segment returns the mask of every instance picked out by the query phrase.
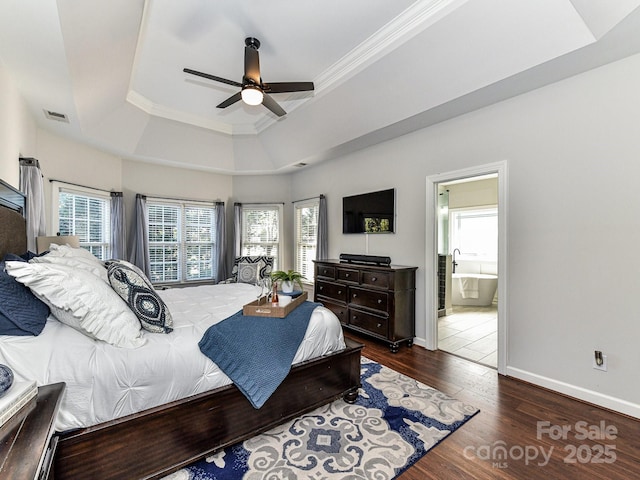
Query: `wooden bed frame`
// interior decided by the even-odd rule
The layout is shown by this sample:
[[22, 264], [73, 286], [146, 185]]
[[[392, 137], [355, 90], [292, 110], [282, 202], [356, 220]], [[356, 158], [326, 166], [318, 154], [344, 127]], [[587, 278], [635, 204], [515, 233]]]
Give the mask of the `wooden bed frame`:
[[[345, 339], [347, 346], [344, 350], [295, 365], [285, 380], [260, 409], [255, 409], [233, 384], [124, 417], [83, 429], [56, 434], [52, 440], [53, 470], [48, 476], [57, 480], [78, 479], [145, 479], [160, 478], [220, 449], [251, 437], [341, 397], [350, 403], [356, 400], [360, 383], [360, 368], [361, 344]], [[16, 196], [16, 190], [1, 182], [0, 190], [0, 260], [7, 253], [23, 254], [26, 250], [26, 230], [22, 213], [24, 206]]]

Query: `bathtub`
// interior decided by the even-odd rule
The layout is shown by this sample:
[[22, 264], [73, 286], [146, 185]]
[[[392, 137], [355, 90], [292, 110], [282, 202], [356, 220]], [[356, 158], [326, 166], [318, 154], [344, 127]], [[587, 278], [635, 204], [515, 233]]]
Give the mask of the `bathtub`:
[[452, 273], [451, 296], [451, 301], [452, 305], [490, 306], [492, 303], [497, 289], [498, 279], [497, 275], [473, 273]]

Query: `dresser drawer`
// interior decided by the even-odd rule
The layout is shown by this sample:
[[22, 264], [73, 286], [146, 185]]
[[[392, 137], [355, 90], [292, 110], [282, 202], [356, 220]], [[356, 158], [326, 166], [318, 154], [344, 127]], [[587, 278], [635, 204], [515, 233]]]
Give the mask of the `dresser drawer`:
[[350, 312], [350, 316], [349, 321], [350, 325], [361, 328], [373, 333], [386, 337], [388, 336], [388, 322], [387, 318], [378, 316], [358, 310], [352, 309]]
[[347, 293], [348, 287], [344, 285], [340, 284], [323, 281], [316, 281], [316, 295], [319, 296], [335, 300], [341, 302], [346, 303], [347, 299]]
[[360, 271], [356, 269], [352, 269], [339, 267], [336, 270], [336, 279], [341, 281], [359, 283], [359, 275]]
[[390, 274], [385, 272], [367, 271], [363, 271], [362, 274], [361, 285], [368, 286], [385, 289], [388, 289], [390, 284]]
[[349, 292], [349, 300], [350, 304], [357, 305], [386, 312], [388, 311], [388, 294], [385, 292], [369, 290], [356, 287], [350, 287]]
[[320, 277], [330, 279], [332, 280], [335, 279], [335, 268], [334, 266], [330, 266], [319, 264], [321, 265], [317, 265], [317, 276]]
[[341, 324], [348, 324], [348, 313], [346, 305], [342, 305], [327, 301], [322, 301], [323, 305], [334, 313], [340, 321]]

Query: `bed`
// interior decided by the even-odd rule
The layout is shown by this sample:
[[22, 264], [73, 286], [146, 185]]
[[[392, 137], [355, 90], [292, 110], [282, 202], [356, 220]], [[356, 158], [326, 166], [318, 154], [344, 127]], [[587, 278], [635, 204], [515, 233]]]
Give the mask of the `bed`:
[[[87, 337], [50, 316], [39, 336], [16, 336], [0, 335], [0, 363], [8, 363], [18, 378], [36, 379], [39, 385], [64, 381], [67, 385], [55, 426], [56, 432], [53, 476], [57, 479], [160, 478], [219, 449], [247, 438], [341, 396], [351, 402], [355, 400], [360, 380], [360, 352], [362, 345], [343, 338], [339, 323], [325, 307], [316, 307], [289, 374], [261, 408], [255, 408], [222, 371], [198, 350], [197, 342], [207, 328], [239, 310], [246, 303], [256, 298], [257, 288], [244, 284], [228, 284], [169, 289], [158, 292], [173, 315], [173, 331], [169, 334], [150, 334], [142, 347], [128, 349], [115, 347]], [[0, 193], [0, 260], [7, 253], [22, 253], [26, 252], [25, 223], [21, 213], [21, 200], [13, 189], [2, 186]]]

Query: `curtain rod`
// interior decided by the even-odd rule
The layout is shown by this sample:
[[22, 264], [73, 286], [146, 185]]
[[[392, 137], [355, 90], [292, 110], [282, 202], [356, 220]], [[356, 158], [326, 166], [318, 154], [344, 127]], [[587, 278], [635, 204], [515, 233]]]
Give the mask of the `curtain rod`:
[[49, 183], [55, 182], [62, 183], [68, 185], [84, 188], [95, 190], [103, 192], [110, 193], [114, 192], [114, 190], [107, 190], [89, 186], [79, 184], [55, 179], [49, 179]]
[[138, 193], [135, 197], [142, 196], [148, 198], [159, 200], [165, 200], [176, 201], [187, 202], [206, 203], [210, 203], [216, 205], [220, 205], [218, 204], [224, 205], [224, 201], [208, 200], [200, 200], [184, 198], [167, 197], [155, 195], [143, 194]]
[[286, 203], [284, 202], [249, 202], [245, 203], [239, 202], [234, 202], [234, 206], [239, 205], [237, 206], [248, 205], [283, 205]]
[[296, 203], [305, 201], [315, 199], [319, 199], [324, 197], [323, 193], [322, 195], [321, 193], [320, 195], [312, 197], [302, 199], [293, 201], [290, 203]]

